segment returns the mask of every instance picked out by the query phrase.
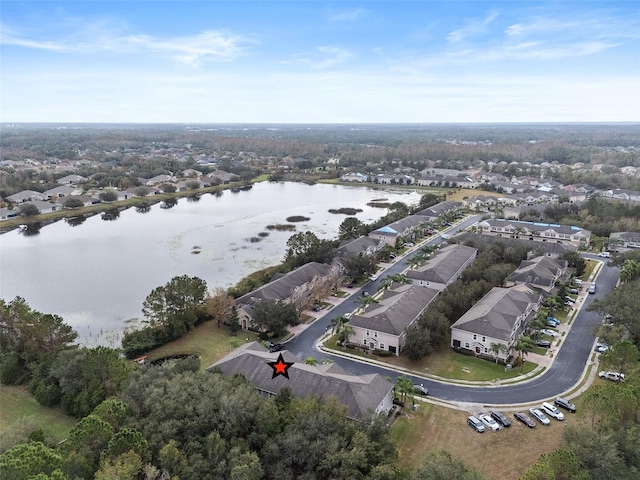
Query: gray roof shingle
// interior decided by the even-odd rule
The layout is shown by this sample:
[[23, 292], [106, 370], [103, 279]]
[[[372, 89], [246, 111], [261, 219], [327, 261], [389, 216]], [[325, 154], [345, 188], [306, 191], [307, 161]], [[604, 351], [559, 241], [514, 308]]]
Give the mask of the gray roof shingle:
[[[224, 375], [242, 374], [256, 389], [275, 395], [284, 387], [288, 387], [294, 396], [303, 398], [315, 396], [324, 400], [334, 397], [348, 408], [348, 417], [361, 420], [369, 411], [375, 411], [392, 389], [394, 384], [379, 374], [357, 376], [348, 374], [336, 364], [314, 366], [306, 364], [287, 350], [271, 353], [256, 341], [241, 347], [207, 368], [207, 370], [220, 369]], [[288, 370], [289, 380], [281, 375], [272, 378], [274, 370], [267, 363], [276, 360], [281, 352], [286, 362], [295, 362]]]

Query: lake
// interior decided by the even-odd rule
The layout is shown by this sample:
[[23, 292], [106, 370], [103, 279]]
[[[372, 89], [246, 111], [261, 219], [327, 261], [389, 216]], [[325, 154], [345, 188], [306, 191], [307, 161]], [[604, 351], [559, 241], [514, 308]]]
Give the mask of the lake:
[[[234, 193], [227, 190], [220, 196], [204, 193], [197, 202], [182, 197], [172, 209], [155, 204], [144, 214], [133, 208], [125, 210], [114, 221], [105, 221], [97, 214], [76, 227], [63, 220], [42, 227], [39, 234], [28, 236], [15, 230], [0, 236], [0, 297], [8, 301], [17, 296], [24, 297], [31, 307], [41, 312], [58, 314], [77, 331], [81, 342], [87, 345], [99, 344], [118, 346], [123, 329], [142, 317], [142, 302], [155, 287], [163, 285], [176, 275], [196, 276], [205, 280], [211, 291], [216, 287], [229, 288], [252, 272], [281, 263], [287, 250], [286, 243], [292, 234], [309, 230], [324, 239], [337, 239], [339, 226], [347, 216], [331, 213], [327, 210], [348, 207], [363, 209], [355, 216], [364, 223], [371, 223], [387, 213], [387, 209], [374, 208], [365, 205], [373, 200], [400, 201], [409, 205], [418, 204], [421, 194], [360, 186], [262, 182], [254, 185], [251, 190]], [[309, 216], [309, 221], [295, 223], [296, 232], [267, 230], [267, 225], [286, 224], [287, 216]], [[249, 239], [268, 231], [268, 235], [255, 244]]]

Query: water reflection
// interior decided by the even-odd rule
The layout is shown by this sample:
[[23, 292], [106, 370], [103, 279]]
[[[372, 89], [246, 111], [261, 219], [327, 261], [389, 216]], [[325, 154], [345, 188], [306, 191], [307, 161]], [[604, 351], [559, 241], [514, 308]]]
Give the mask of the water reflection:
[[135, 209], [137, 213], [145, 214], [150, 212], [151, 208], [151, 206], [147, 203], [146, 202], [136, 206]]
[[193, 195], [187, 197], [187, 201], [191, 203], [195, 203], [200, 201], [200, 195]]
[[101, 219], [105, 221], [112, 221], [117, 220], [120, 216], [120, 212], [118, 209], [114, 209], [105, 212], [101, 214]]
[[34, 236], [39, 234], [42, 226], [41, 222], [36, 222], [21, 226], [21, 227], [19, 231], [21, 233], [25, 236]]
[[176, 198], [169, 198], [162, 202], [162, 205], [161, 203], [160, 208], [164, 209], [168, 209], [172, 208], [177, 205], [178, 201]]
[[74, 227], [82, 225], [86, 220], [86, 218], [84, 215], [80, 215], [76, 217], [65, 218], [65, 221], [69, 226]]

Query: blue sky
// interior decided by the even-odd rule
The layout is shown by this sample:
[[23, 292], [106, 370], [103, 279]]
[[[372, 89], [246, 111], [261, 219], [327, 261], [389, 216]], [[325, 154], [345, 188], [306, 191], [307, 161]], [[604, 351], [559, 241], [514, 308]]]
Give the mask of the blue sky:
[[241, 1], [32, 1], [3, 0], [0, 12], [0, 120], [4, 122], [153, 122], [282, 123], [577, 122], [640, 121], [640, 6], [636, 0], [591, 2], [477, 1]]

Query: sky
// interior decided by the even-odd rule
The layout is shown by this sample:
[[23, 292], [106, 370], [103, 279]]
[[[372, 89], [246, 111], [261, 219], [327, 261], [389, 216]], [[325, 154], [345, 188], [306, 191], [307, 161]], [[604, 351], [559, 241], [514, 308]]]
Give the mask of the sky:
[[640, 3], [636, 0], [588, 2], [584, 1], [363, 1], [263, 1], [255, 0], [93, 1], [3, 0], [0, 9], [0, 122], [246, 123], [452, 123], [497, 122], [636, 122], [640, 120]]

